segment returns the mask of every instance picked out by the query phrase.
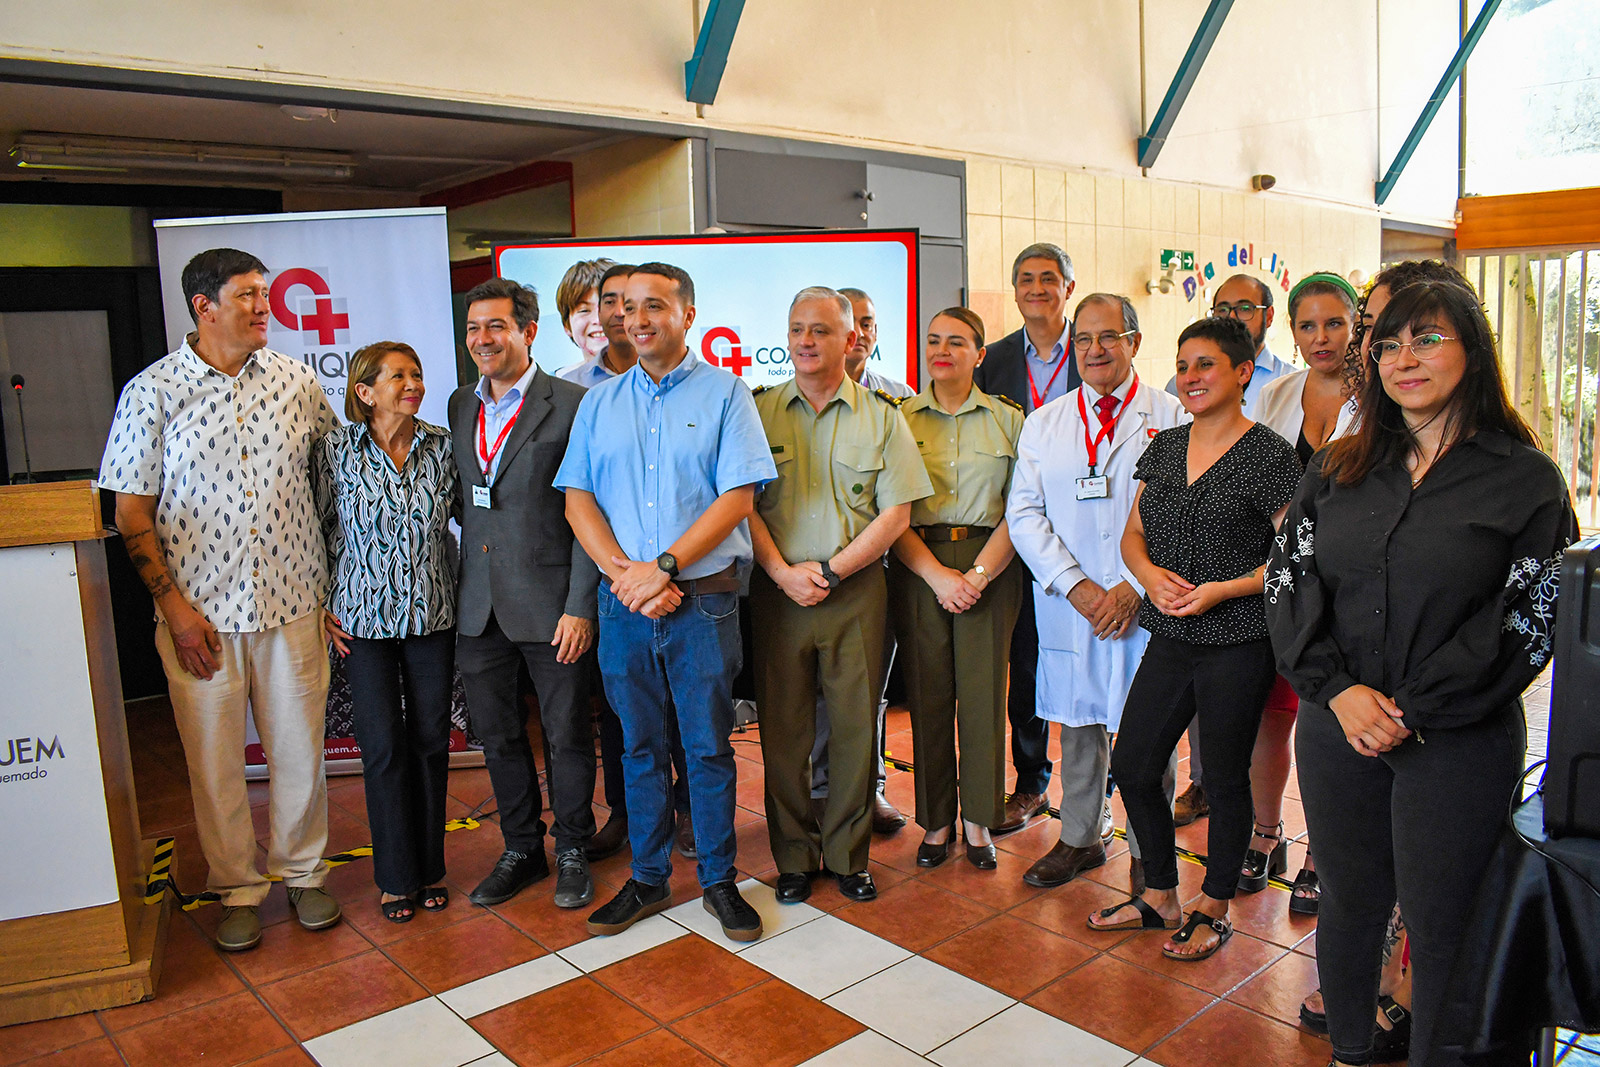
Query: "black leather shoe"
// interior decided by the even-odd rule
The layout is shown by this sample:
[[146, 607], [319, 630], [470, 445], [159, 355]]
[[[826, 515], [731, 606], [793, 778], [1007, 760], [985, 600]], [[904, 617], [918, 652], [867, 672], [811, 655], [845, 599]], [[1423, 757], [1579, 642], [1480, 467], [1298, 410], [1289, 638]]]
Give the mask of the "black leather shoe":
[[948, 858], [953, 839], [953, 835], [944, 842], [939, 844], [929, 844], [925, 842], [919, 845], [916, 856], [916, 865], [923, 868], [931, 868], [938, 867]]
[[553, 901], [558, 908], [569, 909], [583, 906], [592, 902], [594, 895], [594, 885], [586, 858], [582, 849], [574, 847], [556, 854], [557, 881]]
[[611, 935], [623, 932], [640, 920], [664, 910], [671, 905], [671, 884], [655, 886], [647, 885], [630, 878], [614, 898], [591, 915], [585, 925], [592, 934]]
[[507, 849], [502, 855], [489, 875], [479, 883], [469, 896], [471, 902], [481, 905], [492, 905], [506, 901], [528, 885], [546, 877], [550, 874], [548, 862], [542, 850], [532, 855]]
[[967, 860], [976, 868], [980, 870], [993, 870], [997, 868], [997, 849], [992, 843], [987, 845], [978, 845], [968, 842], [965, 847]]
[[1024, 884], [1039, 888], [1050, 888], [1064, 884], [1086, 871], [1102, 866], [1107, 861], [1104, 847], [1097, 842], [1093, 846], [1081, 847], [1068, 846], [1058, 841], [1048, 853], [1034, 864], [1023, 876]]
[[705, 887], [703, 898], [703, 909], [717, 918], [726, 937], [733, 940], [746, 942], [758, 940], [762, 933], [762, 921], [758, 913], [743, 898], [734, 882], [730, 880]]
[[585, 848], [586, 857], [592, 861], [603, 859], [619, 852], [628, 842], [628, 823], [627, 816], [613, 813], [606, 822], [593, 836]]
[[871, 806], [872, 827], [875, 834], [886, 835], [895, 833], [906, 824], [907, 819], [883, 793], [875, 791]]
[[870, 872], [863, 871], [853, 874], [841, 875], [838, 880], [839, 887], [841, 894], [852, 900], [859, 901], [868, 901], [876, 899], [877, 891]]
[[780, 904], [793, 904], [805, 901], [811, 895], [811, 875], [804, 872], [780, 874], [775, 887], [775, 896]]

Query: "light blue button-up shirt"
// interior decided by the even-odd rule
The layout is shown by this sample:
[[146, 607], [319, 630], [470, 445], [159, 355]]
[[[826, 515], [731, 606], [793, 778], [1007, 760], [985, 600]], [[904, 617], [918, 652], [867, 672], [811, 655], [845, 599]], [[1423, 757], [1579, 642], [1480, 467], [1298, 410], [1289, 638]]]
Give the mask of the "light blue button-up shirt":
[[[508, 391], [497, 401], [491, 400], [487, 378], [481, 378], [474, 391], [483, 406], [485, 445], [492, 450], [500, 434], [519, 412], [526, 391], [537, 370], [537, 365], [530, 361], [528, 369]], [[484, 472], [486, 483], [493, 486], [500, 460], [506, 450], [503, 444], [496, 452], [488, 470]], [[482, 454], [479, 450], [476, 424], [472, 431], [474, 454], [482, 469]]]
[[[568, 448], [553, 484], [560, 489], [578, 489], [592, 493], [624, 552], [633, 560], [652, 560], [665, 551], [724, 493], [747, 484], [760, 488], [777, 477], [771, 451], [749, 388], [732, 373], [706, 363], [691, 352], [657, 384], [639, 365], [591, 389], [582, 399], [571, 430]], [[743, 522], [706, 556], [681, 570], [683, 579], [704, 577], [752, 560], [752, 546], [747, 523]]]
[[589, 389], [618, 376], [608, 368], [604, 361], [604, 350], [600, 354], [587, 358], [579, 363], [559, 371], [556, 376]]
[[[1061, 336], [1052, 346], [1049, 362], [1043, 359], [1025, 329], [1023, 335], [1025, 365], [1031, 377], [1032, 387], [1041, 391], [1042, 400], [1041, 406], [1070, 392], [1070, 372], [1061, 361], [1072, 357], [1070, 339], [1072, 324], [1070, 319], [1066, 322]], [[1032, 388], [1024, 399], [1030, 413], [1032, 409]]]

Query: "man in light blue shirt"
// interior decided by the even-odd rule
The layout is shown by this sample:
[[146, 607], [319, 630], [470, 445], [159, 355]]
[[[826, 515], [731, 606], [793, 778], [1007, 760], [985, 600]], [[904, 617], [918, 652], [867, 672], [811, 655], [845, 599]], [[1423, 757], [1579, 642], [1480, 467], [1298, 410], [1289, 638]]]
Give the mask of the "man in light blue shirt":
[[732, 940], [758, 939], [761, 918], [741, 897], [734, 882], [736, 772], [729, 736], [734, 722], [732, 683], [743, 661], [738, 618], [739, 569], [753, 558], [748, 523], [756, 492], [777, 474], [752, 395], [739, 378], [690, 354], [684, 338], [694, 318], [692, 280], [679, 268], [654, 262], [636, 267], [625, 289], [626, 329], [639, 357], [635, 367], [585, 394], [555, 486], [566, 491], [566, 514], [581, 544], [604, 574], [600, 592], [600, 666], [608, 698], [622, 720], [633, 875], [615, 898], [589, 917], [590, 932], [613, 935], [670, 905], [672, 810], [666, 716], [675, 715], [688, 759], [689, 789], [704, 905]]
[[[1261, 279], [1245, 274], [1237, 274], [1227, 279], [1218, 289], [1210, 311], [1214, 317], [1235, 317], [1249, 328], [1256, 350], [1255, 369], [1244, 395], [1244, 414], [1254, 420], [1263, 389], [1271, 380], [1296, 370], [1293, 366], [1275, 356], [1267, 345], [1266, 334], [1274, 319], [1275, 312], [1271, 287]], [[1166, 392], [1177, 396], [1176, 375], [1167, 383]]]

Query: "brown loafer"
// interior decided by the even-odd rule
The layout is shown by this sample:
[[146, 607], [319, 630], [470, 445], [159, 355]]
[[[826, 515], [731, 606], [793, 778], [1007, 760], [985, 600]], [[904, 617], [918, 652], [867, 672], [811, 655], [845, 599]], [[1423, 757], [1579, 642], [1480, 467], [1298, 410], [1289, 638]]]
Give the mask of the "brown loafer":
[[697, 859], [697, 851], [691, 813], [684, 813], [678, 817], [675, 834], [675, 843], [680, 854], [689, 859]]
[[586, 857], [592, 861], [603, 859], [615, 854], [628, 844], [628, 823], [626, 815], [612, 813], [604, 825], [594, 834], [585, 848]]
[[1188, 788], [1175, 799], [1173, 810], [1174, 826], [1179, 827], [1191, 824], [1198, 818], [1208, 816], [1210, 809], [1203, 785], [1192, 781]]
[[1022, 828], [1033, 818], [1047, 809], [1048, 803], [1047, 797], [1043, 794], [1017, 793], [1007, 798], [1005, 802], [1002, 822], [990, 831], [996, 834], [1009, 833]]
[[1057, 842], [1051, 851], [1034, 864], [1022, 877], [1025, 884], [1039, 888], [1049, 888], [1065, 884], [1084, 872], [1104, 865], [1107, 859], [1105, 848], [1099, 842], [1087, 847], [1076, 847]]
[[892, 802], [888, 801], [884, 794], [875, 792], [872, 803], [872, 828], [874, 833], [881, 835], [894, 834], [908, 822], [906, 816], [896, 808]]

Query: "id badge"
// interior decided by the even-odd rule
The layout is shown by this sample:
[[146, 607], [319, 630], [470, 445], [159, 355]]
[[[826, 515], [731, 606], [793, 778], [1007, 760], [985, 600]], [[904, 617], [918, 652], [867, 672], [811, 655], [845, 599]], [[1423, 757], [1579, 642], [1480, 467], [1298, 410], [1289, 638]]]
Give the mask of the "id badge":
[[480, 507], [486, 509], [492, 509], [492, 504], [491, 489], [487, 486], [472, 486], [472, 502], [475, 507]]
[[1096, 476], [1092, 477], [1084, 477], [1076, 479], [1076, 500], [1084, 500], [1108, 498], [1109, 494], [1108, 476]]

